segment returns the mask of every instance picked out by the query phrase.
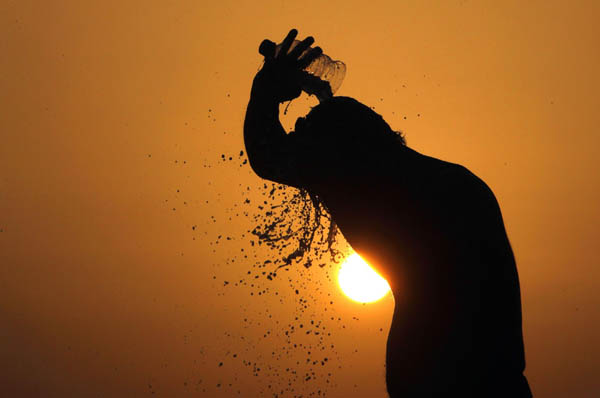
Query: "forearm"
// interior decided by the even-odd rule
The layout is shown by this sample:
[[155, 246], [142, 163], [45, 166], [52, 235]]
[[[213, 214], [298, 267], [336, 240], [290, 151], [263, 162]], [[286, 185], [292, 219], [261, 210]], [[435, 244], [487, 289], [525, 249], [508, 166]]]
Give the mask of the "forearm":
[[[273, 96], [269, 95], [260, 89], [255, 81], [253, 86], [245, 117], [244, 128], [244, 140], [249, 159], [254, 170], [254, 164], [259, 165], [266, 156], [265, 147], [272, 147], [285, 138], [286, 133], [279, 119], [279, 103]], [[260, 170], [255, 170], [260, 176]]]
[[294, 149], [279, 119], [279, 103], [273, 96], [261, 89], [255, 81], [253, 86], [249, 103], [247, 108], [244, 125], [244, 141], [250, 164], [255, 173], [261, 177], [273, 181], [289, 185], [299, 186], [292, 173], [295, 156]]

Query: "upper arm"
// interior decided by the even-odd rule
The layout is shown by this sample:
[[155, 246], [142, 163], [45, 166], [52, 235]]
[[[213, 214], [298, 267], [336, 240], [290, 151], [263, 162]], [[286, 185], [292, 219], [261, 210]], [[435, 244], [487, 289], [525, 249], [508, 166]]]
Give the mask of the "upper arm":
[[471, 293], [477, 296], [484, 294], [485, 286], [496, 285], [501, 280], [514, 280], [516, 271], [515, 262], [511, 246], [506, 232], [500, 207], [494, 194], [487, 184], [466, 169], [462, 168], [453, 171], [446, 176], [444, 189], [448, 198], [449, 205], [444, 210], [450, 220], [449, 229], [444, 232], [448, 234], [450, 246], [448, 249], [457, 264], [461, 264], [461, 268], [467, 271], [463, 274], [465, 278], [464, 283], [472, 288]]
[[505, 227], [503, 218], [499, 204], [493, 192], [483, 181], [479, 180], [478, 189], [476, 209], [478, 214], [476, 218], [478, 228], [484, 233], [479, 236], [480, 242], [485, 255], [494, 262], [509, 262], [514, 263], [513, 253], [508, 238]]

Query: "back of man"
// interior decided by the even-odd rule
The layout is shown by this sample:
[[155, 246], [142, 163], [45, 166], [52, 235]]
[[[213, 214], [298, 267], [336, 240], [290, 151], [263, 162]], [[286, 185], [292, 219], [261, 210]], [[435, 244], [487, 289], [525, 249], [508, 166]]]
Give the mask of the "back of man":
[[464, 397], [530, 397], [531, 393], [522, 373], [525, 367], [521, 327], [521, 308], [518, 277], [513, 256], [496, 199], [486, 184], [463, 167], [421, 155], [406, 147], [398, 147], [395, 165], [386, 164], [385, 169], [366, 165], [360, 178], [353, 175], [345, 181], [340, 178], [314, 188], [325, 203], [349, 244], [387, 278], [393, 290], [396, 304], [388, 340], [386, 360], [388, 390], [391, 397], [459, 396]]

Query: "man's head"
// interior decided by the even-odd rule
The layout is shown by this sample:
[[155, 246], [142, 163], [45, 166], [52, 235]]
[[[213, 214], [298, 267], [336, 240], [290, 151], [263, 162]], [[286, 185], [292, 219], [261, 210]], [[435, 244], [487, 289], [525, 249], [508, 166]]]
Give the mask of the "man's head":
[[362, 168], [377, 165], [382, 158], [392, 156], [390, 151], [404, 145], [405, 141], [401, 134], [392, 130], [382, 117], [367, 106], [349, 97], [334, 97], [321, 103], [312, 109], [306, 117], [298, 119], [296, 123], [296, 131], [307, 144], [307, 150], [313, 151], [309, 157], [321, 167]]

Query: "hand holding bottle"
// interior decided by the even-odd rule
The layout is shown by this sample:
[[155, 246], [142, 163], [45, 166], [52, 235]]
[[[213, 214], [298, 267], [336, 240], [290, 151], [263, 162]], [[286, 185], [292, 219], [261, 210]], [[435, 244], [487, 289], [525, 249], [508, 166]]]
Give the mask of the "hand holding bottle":
[[308, 73], [304, 70], [312, 61], [322, 54], [322, 50], [318, 47], [306, 51], [314, 42], [313, 38], [309, 37], [300, 42], [291, 49], [292, 45], [297, 34], [297, 30], [292, 29], [280, 45], [278, 50], [276, 44], [268, 40], [264, 40], [259, 47], [259, 52], [265, 57], [263, 66], [254, 79], [253, 91], [253, 95], [264, 96], [269, 97], [278, 102], [283, 102], [297, 98], [301, 94], [303, 81], [305, 80]]
[[322, 53], [320, 47], [311, 48], [314, 41], [313, 37], [309, 37], [302, 41], [296, 40], [297, 31], [293, 28], [279, 45], [269, 40], [264, 40], [259, 47], [259, 51], [265, 58], [263, 67], [255, 79], [255, 84], [266, 93], [270, 93], [278, 102], [282, 102], [293, 99], [299, 96], [302, 90], [311, 95], [315, 95], [321, 101], [331, 97], [341, 84], [345, 75], [346, 67], [343, 62], [333, 60], [328, 56]]

